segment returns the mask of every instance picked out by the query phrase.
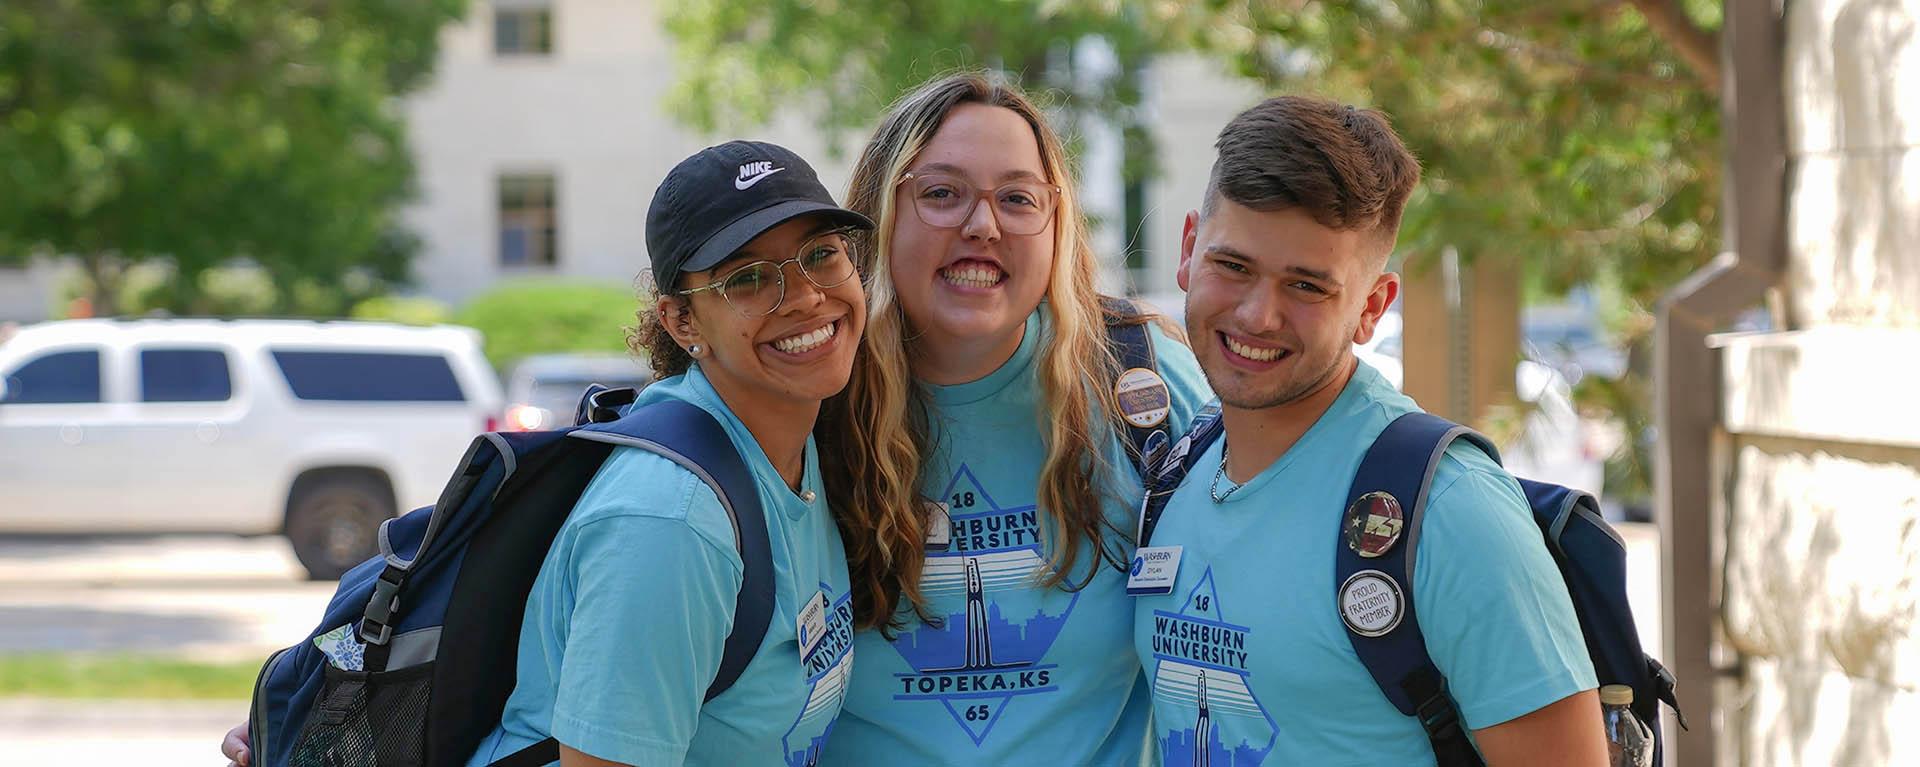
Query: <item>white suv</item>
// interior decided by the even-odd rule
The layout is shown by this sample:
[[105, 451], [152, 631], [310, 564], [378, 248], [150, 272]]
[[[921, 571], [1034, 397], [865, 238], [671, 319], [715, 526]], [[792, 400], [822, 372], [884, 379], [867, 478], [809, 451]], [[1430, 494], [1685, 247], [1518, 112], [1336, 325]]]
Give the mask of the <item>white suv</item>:
[[468, 328], [329, 321], [140, 319], [59, 321], [27, 326], [0, 342], [0, 531], [65, 533], [211, 531], [251, 534], [284, 533], [313, 578], [333, 578], [374, 553], [376, 526], [399, 510], [432, 503], [473, 435], [492, 428], [503, 401], [498, 380], [481, 353], [478, 333]]

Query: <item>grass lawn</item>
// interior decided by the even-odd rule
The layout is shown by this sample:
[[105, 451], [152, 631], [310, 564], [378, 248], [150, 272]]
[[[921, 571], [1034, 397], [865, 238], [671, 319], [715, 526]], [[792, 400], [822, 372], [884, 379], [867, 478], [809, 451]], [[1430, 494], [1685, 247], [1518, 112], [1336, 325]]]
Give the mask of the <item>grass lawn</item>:
[[35, 653], [0, 656], [0, 697], [16, 696], [71, 698], [208, 699], [249, 699], [261, 664], [258, 660], [228, 663], [198, 663], [162, 657], [121, 654], [81, 654]]

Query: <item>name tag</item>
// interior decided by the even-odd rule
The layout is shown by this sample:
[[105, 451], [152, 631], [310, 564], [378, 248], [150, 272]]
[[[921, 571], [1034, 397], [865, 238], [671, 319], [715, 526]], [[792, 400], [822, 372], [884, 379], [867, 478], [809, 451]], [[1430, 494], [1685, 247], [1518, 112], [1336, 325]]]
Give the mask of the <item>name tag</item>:
[[828, 605], [826, 594], [816, 591], [816, 596], [808, 601], [799, 611], [796, 623], [796, 635], [800, 653], [803, 658], [809, 655], [827, 633], [826, 617]]
[[925, 544], [926, 551], [945, 551], [949, 549], [951, 538], [951, 525], [949, 505], [943, 502], [930, 503], [928, 529]]
[[1182, 546], [1151, 546], [1138, 549], [1129, 571], [1127, 594], [1134, 596], [1169, 594], [1174, 587], [1182, 553]]

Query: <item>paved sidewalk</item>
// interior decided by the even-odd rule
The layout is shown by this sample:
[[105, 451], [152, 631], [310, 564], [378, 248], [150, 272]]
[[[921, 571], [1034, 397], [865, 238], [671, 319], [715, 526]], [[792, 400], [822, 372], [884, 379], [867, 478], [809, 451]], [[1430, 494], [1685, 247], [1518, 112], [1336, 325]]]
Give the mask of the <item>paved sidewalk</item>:
[[0, 765], [58, 765], [62, 767], [218, 767], [225, 764], [218, 752], [221, 736], [246, 715], [247, 701], [71, 701], [38, 699], [0, 698]]
[[174, 536], [70, 539], [0, 536], [0, 654], [30, 652], [115, 652], [170, 656], [212, 662], [259, 661], [273, 650], [295, 642], [313, 630], [337, 584], [307, 581], [283, 539], [222, 536]]

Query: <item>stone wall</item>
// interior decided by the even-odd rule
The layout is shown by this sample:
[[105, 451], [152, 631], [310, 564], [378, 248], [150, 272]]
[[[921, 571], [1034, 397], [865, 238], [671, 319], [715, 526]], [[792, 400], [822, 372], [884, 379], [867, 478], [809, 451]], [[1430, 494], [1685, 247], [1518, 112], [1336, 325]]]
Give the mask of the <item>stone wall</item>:
[[1789, 324], [1797, 328], [1832, 323], [1920, 328], [1920, 182], [1920, 3], [1915, 0], [1788, 0], [1786, 22], [1785, 87], [1788, 170]]
[[1783, 81], [1787, 134], [1787, 272], [1782, 279], [1787, 332], [1719, 338], [1724, 432], [1718, 449], [1725, 487], [1721, 607], [1724, 660], [1733, 673], [1722, 699], [1721, 765], [1920, 765], [1920, 606], [1920, 409], [1912, 406], [1913, 381], [1920, 380], [1920, 102], [1920, 0], [1787, 0]]
[[1741, 765], [1875, 765], [1920, 764], [1920, 737], [1911, 724], [1920, 721], [1920, 637], [1916, 637], [1916, 579], [1920, 573], [1920, 474], [1909, 455], [1874, 456], [1833, 444], [1821, 450], [1801, 441], [1749, 439], [1737, 449], [1725, 572], [1726, 598], [1723, 610], [1727, 641], [1740, 663], [1726, 722], [1734, 734], [1733, 753], [1722, 753], [1722, 760]]

